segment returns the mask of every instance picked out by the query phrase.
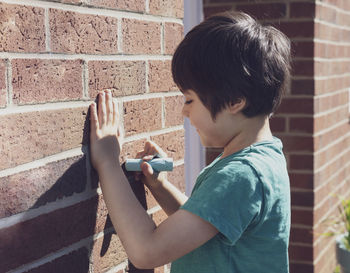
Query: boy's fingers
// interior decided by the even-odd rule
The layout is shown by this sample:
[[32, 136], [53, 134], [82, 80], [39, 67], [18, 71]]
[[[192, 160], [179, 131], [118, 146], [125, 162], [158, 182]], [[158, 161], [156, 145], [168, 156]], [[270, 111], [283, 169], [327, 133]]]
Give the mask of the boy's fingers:
[[110, 90], [109, 90], [105, 92], [106, 102], [106, 111], [107, 123], [112, 123], [113, 121], [113, 113], [114, 109], [113, 106], [113, 102], [112, 95]]
[[99, 127], [99, 123], [97, 114], [96, 105], [97, 104], [93, 103], [90, 106], [90, 128], [91, 132], [97, 133], [96, 132]]
[[112, 100], [113, 114], [113, 123], [114, 125], [118, 125], [119, 123], [119, 117], [117, 103], [115, 100]]
[[106, 120], [106, 109], [105, 96], [104, 92], [100, 92], [99, 94], [98, 107], [98, 117], [100, 129], [104, 124], [105, 126]]
[[145, 145], [145, 151], [147, 148], [148, 154], [152, 154], [153, 155], [158, 154], [163, 157], [167, 157], [167, 154], [155, 143], [151, 141], [147, 141]]

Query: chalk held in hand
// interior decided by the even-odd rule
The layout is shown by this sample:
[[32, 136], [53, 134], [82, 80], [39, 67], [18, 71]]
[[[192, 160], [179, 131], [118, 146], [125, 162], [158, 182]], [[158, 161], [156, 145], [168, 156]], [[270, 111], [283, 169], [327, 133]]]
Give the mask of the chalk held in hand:
[[[171, 158], [154, 158], [146, 162], [150, 164], [154, 171], [158, 172], [165, 171], [172, 171], [173, 169], [173, 159]], [[127, 159], [125, 162], [125, 167], [127, 171], [141, 171], [141, 167], [140, 166], [143, 161], [142, 159]]]

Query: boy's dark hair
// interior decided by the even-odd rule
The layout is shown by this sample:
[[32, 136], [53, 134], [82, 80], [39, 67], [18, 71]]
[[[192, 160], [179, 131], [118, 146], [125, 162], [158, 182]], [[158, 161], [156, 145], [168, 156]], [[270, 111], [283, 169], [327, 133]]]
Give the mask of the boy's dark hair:
[[176, 49], [172, 62], [172, 72], [174, 80], [181, 91], [192, 90], [198, 95], [202, 102], [210, 110], [213, 120], [223, 108], [244, 97], [247, 103], [242, 112], [246, 117], [252, 117], [263, 114], [267, 115], [274, 112], [280, 104], [281, 98], [290, 76], [290, 40], [282, 33], [271, 26], [262, 26], [247, 14], [240, 12], [225, 12], [213, 16], [204, 21], [190, 31]]

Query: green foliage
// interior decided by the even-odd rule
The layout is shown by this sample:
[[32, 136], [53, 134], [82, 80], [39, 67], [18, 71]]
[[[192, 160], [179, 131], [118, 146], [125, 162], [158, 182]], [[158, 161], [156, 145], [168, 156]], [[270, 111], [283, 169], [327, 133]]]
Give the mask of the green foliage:
[[345, 234], [343, 241], [345, 248], [350, 251], [350, 199], [346, 199], [342, 197], [338, 196], [338, 198], [340, 202], [340, 204], [338, 208], [339, 212], [338, 216], [331, 217], [330, 219], [327, 219], [327, 221], [330, 226], [330, 231], [324, 233], [321, 235], [329, 237], [340, 234]]
[[333, 273], [340, 273], [340, 266], [338, 265], [335, 269]]
[[340, 273], [340, 267], [338, 264], [337, 267], [335, 269], [333, 273]]

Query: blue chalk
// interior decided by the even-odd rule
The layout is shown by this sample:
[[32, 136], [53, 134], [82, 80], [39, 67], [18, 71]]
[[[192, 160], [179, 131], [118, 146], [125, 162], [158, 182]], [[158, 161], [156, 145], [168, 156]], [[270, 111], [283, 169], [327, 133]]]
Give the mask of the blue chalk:
[[[172, 171], [173, 169], [173, 159], [171, 158], [154, 158], [149, 161], [146, 162], [150, 164], [154, 171], [158, 172], [165, 171]], [[141, 171], [141, 169], [140, 164], [144, 161], [141, 159], [127, 159], [125, 162], [125, 167], [127, 171]]]

